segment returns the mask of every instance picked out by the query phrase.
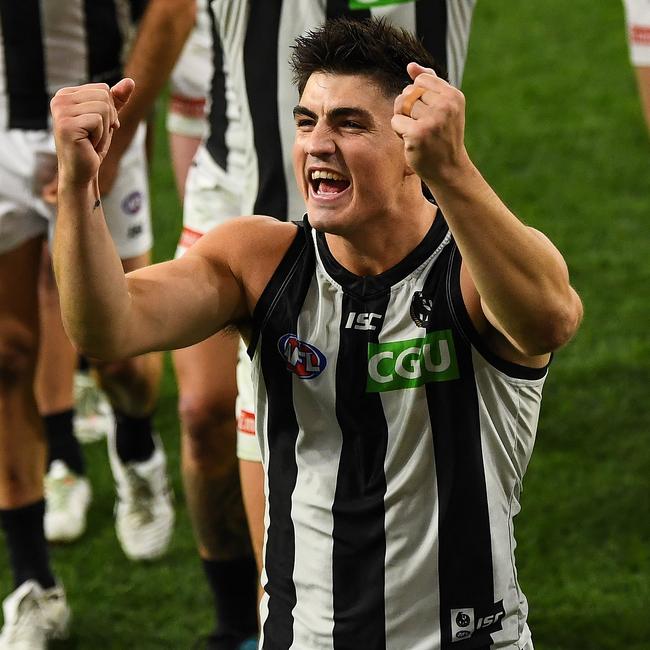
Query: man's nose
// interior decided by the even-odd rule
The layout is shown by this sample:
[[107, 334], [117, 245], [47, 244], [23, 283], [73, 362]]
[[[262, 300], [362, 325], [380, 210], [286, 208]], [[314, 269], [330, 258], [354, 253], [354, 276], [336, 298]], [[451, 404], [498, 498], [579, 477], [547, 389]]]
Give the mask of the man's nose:
[[332, 155], [335, 151], [336, 147], [331, 129], [326, 125], [317, 124], [311, 132], [307, 140], [305, 148], [307, 154], [314, 156]]

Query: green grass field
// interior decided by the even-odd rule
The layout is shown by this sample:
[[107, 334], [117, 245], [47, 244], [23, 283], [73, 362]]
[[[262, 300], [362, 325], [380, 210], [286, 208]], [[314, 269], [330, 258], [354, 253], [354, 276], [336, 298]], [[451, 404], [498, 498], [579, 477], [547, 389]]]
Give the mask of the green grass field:
[[[573, 282], [585, 302], [585, 321], [575, 341], [556, 355], [547, 384], [536, 449], [526, 478], [522, 513], [517, 520], [519, 577], [530, 602], [530, 622], [537, 650], [641, 650], [650, 648], [650, 405], [650, 352], [648, 287], [650, 283], [650, 142], [643, 122], [626, 49], [622, 6], [620, 2], [480, 0], [477, 6], [464, 85], [468, 105], [467, 136], [469, 153], [500, 195], [523, 220], [549, 234], [568, 259]], [[113, 489], [103, 442], [86, 446], [94, 494], [87, 534], [77, 545], [52, 549], [53, 563], [68, 590], [75, 617], [71, 640], [55, 645], [58, 649], [189, 648], [198, 634], [208, 632], [211, 623], [209, 600], [194, 547], [180, 483], [175, 385], [168, 359], [156, 421], [168, 450], [177, 503], [177, 525], [170, 553], [161, 561], [146, 565], [129, 563], [118, 548], [112, 521]], [[180, 209], [173, 187], [161, 116], [152, 184], [157, 261], [172, 256], [180, 227]], [[0, 585], [3, 595], [11, 588], [5, 554], [0, 552]]]

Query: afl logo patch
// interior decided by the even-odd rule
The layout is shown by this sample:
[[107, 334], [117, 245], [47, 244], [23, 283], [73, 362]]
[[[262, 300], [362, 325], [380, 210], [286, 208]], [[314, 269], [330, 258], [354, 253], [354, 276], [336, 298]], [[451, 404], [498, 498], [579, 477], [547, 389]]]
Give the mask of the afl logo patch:
[[419, 291], [414, 293], [411, 303], [410, 310], [411, 318], [418, 327], [427, 327], [432, 314], [433, 304], [432, 300], [423, 296], [422, 292]]
[[278, 350], [285, 360], [287, 369], [302, 379], [311, 379], [316, 377], [321, 374], [327, 365], [327, 361], [323, 353], [314, 346], [298, 339], [296, 335], [292, 334], [285, 334], [278, 341]]
[[142, 206], [143, 198], [142, 193], [138, 191], [134, 191], [124, 198], [121, 205], [124, 212], [130, 215], [133, 215], [139, 212]]

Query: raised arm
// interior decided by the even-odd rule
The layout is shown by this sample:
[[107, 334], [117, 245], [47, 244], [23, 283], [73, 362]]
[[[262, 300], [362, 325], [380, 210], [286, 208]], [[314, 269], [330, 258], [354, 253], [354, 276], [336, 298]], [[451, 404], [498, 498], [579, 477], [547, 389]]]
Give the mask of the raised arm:
[[54, 267], [60, 291], [62, 312], [67, 332], [77, 347], [88, 356], [105, 359], [115, 359], [133, 356], [147, 351], [183, 347], [205, 338], [227, 324], [244, 318], [247, 312], [242, 290], [228, 263], [242, 238], [237, 225], [226, 227], [213, 243], [209, 259], [198, 252], [178, 260], [141, 269], [125, 277], [120, 261], [105, 223], [98, 190], [98, 170], [111, 142], [112, 133], [119, 125], [117, 112], [128, 100], [133, 90], [133, 81], [125, 78], [112, 89], [101, 83], [60, 90], [52, 101], [53, 122], [59, 166], [58, 215], [54, 243]]
[[[581, 302], [570, 285], [566, 263], [557, 249], [544, 235], [524, 225], [504, 204], [483, 178], [468, 156], [464, 143], [464, 98], [462, 93], [439, 78], [430, 69], [411, 63], [407, 69], [414, 82], [396, 100], [392, 127], [403, 138], [408, 162], [430, 188], [445, 216], [463, 257], [463, 294], [470, 313], [481, 330], [481, 317], [502, 334], [519, 353], [527, 357], [545, 355], [567, 342], [577, 329], [582, 316]], [[411, 105], [412, 92], [417, 89], [421, 96]]]

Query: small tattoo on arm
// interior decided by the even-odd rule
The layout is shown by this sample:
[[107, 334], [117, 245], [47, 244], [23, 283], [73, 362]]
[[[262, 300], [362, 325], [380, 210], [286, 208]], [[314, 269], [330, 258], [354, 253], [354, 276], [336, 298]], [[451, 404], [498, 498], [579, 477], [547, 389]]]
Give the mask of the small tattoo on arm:
[[100, 199], [98, 198], [95, 202], [93, 207], [93, 211], [100, 207], [101, 203]]

